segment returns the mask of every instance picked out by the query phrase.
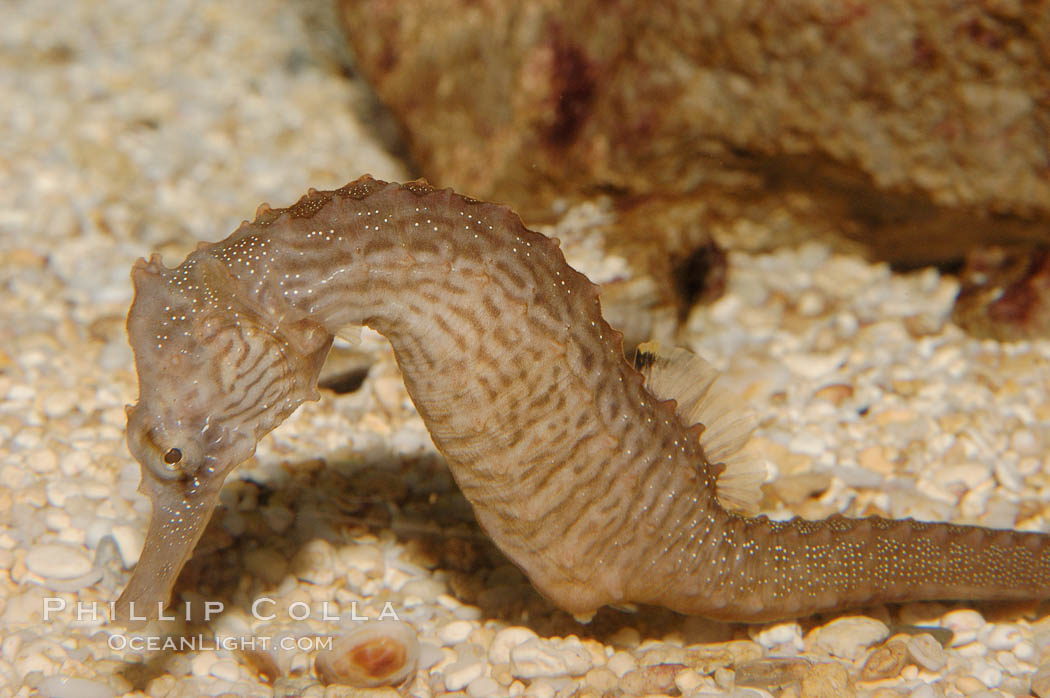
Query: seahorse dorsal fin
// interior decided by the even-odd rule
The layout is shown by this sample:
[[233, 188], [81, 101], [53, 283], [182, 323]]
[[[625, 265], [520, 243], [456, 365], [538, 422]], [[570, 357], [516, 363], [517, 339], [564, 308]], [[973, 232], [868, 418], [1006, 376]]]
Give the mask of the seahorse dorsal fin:
[[352, 346], [356, 347], [361, 344], [362, 330], [361, 326], [350, 325], [346, 325], [336, 331], [335, 336]]
[[645, 378], [647, 388], [659, 399], [675, 399], [679, 416], [687, 426], [702, 424], [700, 443], [709, 462], [726, 466], [716, 479], [717, 499], [724, 508], [746, 514], [755, 514], [762, 496], [761, 487], [767, 473], [765, 461], [744, 449], [757, 423], [756, 417], [746, 406], [741, 407], [733, 395], [718, 384], [719, 372], [700, 356], [682, 348], [662, 349], [653, 341], [638, 346], [635, 365]]

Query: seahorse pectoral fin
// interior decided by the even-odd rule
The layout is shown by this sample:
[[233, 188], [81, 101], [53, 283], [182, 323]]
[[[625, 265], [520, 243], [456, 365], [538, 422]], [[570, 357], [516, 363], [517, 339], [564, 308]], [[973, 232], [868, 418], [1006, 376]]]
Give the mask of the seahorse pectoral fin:
[[336, 332], [336, 336], [351, 346], [356, 347], [361, 345], [362, 327], [357, 325], [348, 325], [341, 328]]
[[645, 379], [647, 388], [658, 398], [676, 400], [678, 414], [686, 426], [698, 426], [699, 440], [709, 463], [725, 465], [723, 471], [717, 474], [716, 484], [718, 501], [725, 508], [748, 515], [756, 513], [762, 496], [761, 487], [767, 476], [766, 462], [757, 454], [746, 448], [757, 421], [752, 412], [718, 382], [721, 373], [700, 356], [682, 348], [662, 349], [654, 341], [639, 345], [634, 364]]
[[127, 624], [156, 619], [167, 604], [173, 587], [182, 568], [189, 559], [209, 520], [218, 500], [219, 486], [211, 487], [188, 498], [179, 492], [179, 480], [172, 483], [147, 482], [144, 478], [141, 490], [151, 498], [153, 510], [143, 549], [131, 578], [116, 603], [113, 620]]

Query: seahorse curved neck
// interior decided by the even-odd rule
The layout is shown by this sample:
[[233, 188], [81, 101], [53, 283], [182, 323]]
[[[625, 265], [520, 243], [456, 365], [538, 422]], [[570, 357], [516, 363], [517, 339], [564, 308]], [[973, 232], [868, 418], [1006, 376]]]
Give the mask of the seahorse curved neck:
[[390, 339], [409, 393], [483, 527], [543, 591], [569, 610], [590, 611], [604, 604], [629, 600], [635, 570], [650, 567], [662, 547], [669, 549], [681, 525], [709, 507], [710, 477], [698, 442], [676, 415], [673, 403], [661, 403], [645, 389], [642, 378], [624, 358], [621, 335], [603, 321], [596, 287], [566, 264], [557, 243], [528, 229], [505, 207], [472, 202], [450, 194], [390, 186], [362, 197], [333, 195], [307, 217], [289, 214], [275, 222], [247, 224], [228, 240], [198, 252], [217, 257], [274, 316], [304, 314], [334, 334], [347, 324], [369, 325]]

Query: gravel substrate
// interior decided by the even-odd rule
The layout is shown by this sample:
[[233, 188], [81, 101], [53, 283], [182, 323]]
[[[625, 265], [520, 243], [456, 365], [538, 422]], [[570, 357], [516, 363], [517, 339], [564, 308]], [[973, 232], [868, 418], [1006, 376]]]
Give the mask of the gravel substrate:
[[[289, 418], [228, 481], [220, 508], [177, 588], [180, 601], [222, 600], [226, 611], [209, 622], [178, 622], [168, 633], [206, 639], [206, 649], [137, 649], [127, 645], [135, 635], [90, 616], [76, 618], [75, 605], [114, 601], [140, 551], [150, 506], [136, 491], [140, 471], [123, 444], [124, 406], [137, 390], [122, 322], [132, 295], [128, 272], [134, 259], [157, 249], [174, 265], [201, 239], [223, 238], [263, 200], [283, 206], [311, 187], [336, 187], [363, 173], [403, 180], [407, 170], [379, 146], [363, 87], [339, 73], [338, 37], [317, 28], [331, 21], [324, 3], [115, 2], [23, 2], [0, 23], [0, 91], [4, 105], [0, 144], [0, 545], [0, 696], [397, 695], [390, 689], [351, 690], [321, 683], [314, 666], [316, 637], [336, 636], [389, 609], [419, 632], [418, 669], [400, 690], [407, 695], [675, 695], [926, 696], [1050, 694], [1050, 626], [1036, 605], [917, 604], [758, 626], [724, 625], [647, 608], [633, 614], [606, 608], [586, 627], [544, 602], [481, 534], [407, 398], [385, 340], [366, 331], [359, 346], [338, 345], [340, 366], [371, 366], [359, 390], [330, 391]], [[688, 318], [688, 343], [726, 372], [743, 399], [756, 404], [761, 421], [755, 442], [772, 464], [763, 508], [776, 517], [880, 514], [1038, 530], [1049, 530], [1050, 343], [1001, 344], [971, 340], [949, 321], [956, 281], [931, 269], [904, 274], [812, 246], [765, 256], [732, 255], [727, 295]], [[585, 270], [625, 269], [594, 244], [572, 240], [587, 209], [566, 215], [566, 250]], [[269, 652], [214, 645], [216, 637], [297, 638], [302, 648]], [[252, 602], [272, 598], [265, 621], [251, 616]], [[42, 613], [48, 598], [67, 604], [45, 623]]]

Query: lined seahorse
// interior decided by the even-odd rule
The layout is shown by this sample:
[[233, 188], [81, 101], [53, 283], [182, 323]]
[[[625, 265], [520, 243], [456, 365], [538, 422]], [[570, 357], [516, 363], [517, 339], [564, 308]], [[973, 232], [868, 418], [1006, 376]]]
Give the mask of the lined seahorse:
[[621, 337], [602, 318], [597, 287], [566, 263], [556, 241], [527, 229], [511, 210], [416, 182], [400, 185], [365, 177], [334, 191], [311, 191], [288, 209], [263, 207], [224, 241], [200, 245], [179, 267], [168, 270], [156, 255], [133, 268], [135, 295], [127, 323], [139, 380], [139, 402], [128, 407], [127, 444], [142, 468], [142, 490], [154, 507], [143, 554], [117, 605], [117, 617], [156, 613], [199, 539], [227, 473], [253, 454], [257, 442], [306, 400], [318, 399], [315, 383], [335, 334], [350, 326], [368, 325], [389, 338], [411, 398], [486, 533], [548, 599], [580, 617], [606, 604], [647, 603], [721, 620], [762, 621], [874, 603], [932, 599], [1029, 599], [1050, 597], [1050, 535], [874, 517], [776, 521], [740, 512], [759, 497], [755, 473], [721, 464], [739, 447], [741, 431], [725, 423], [705, 363], [682, 350], [665, 355], [643, 352], [635, 366], [623, 354]]

